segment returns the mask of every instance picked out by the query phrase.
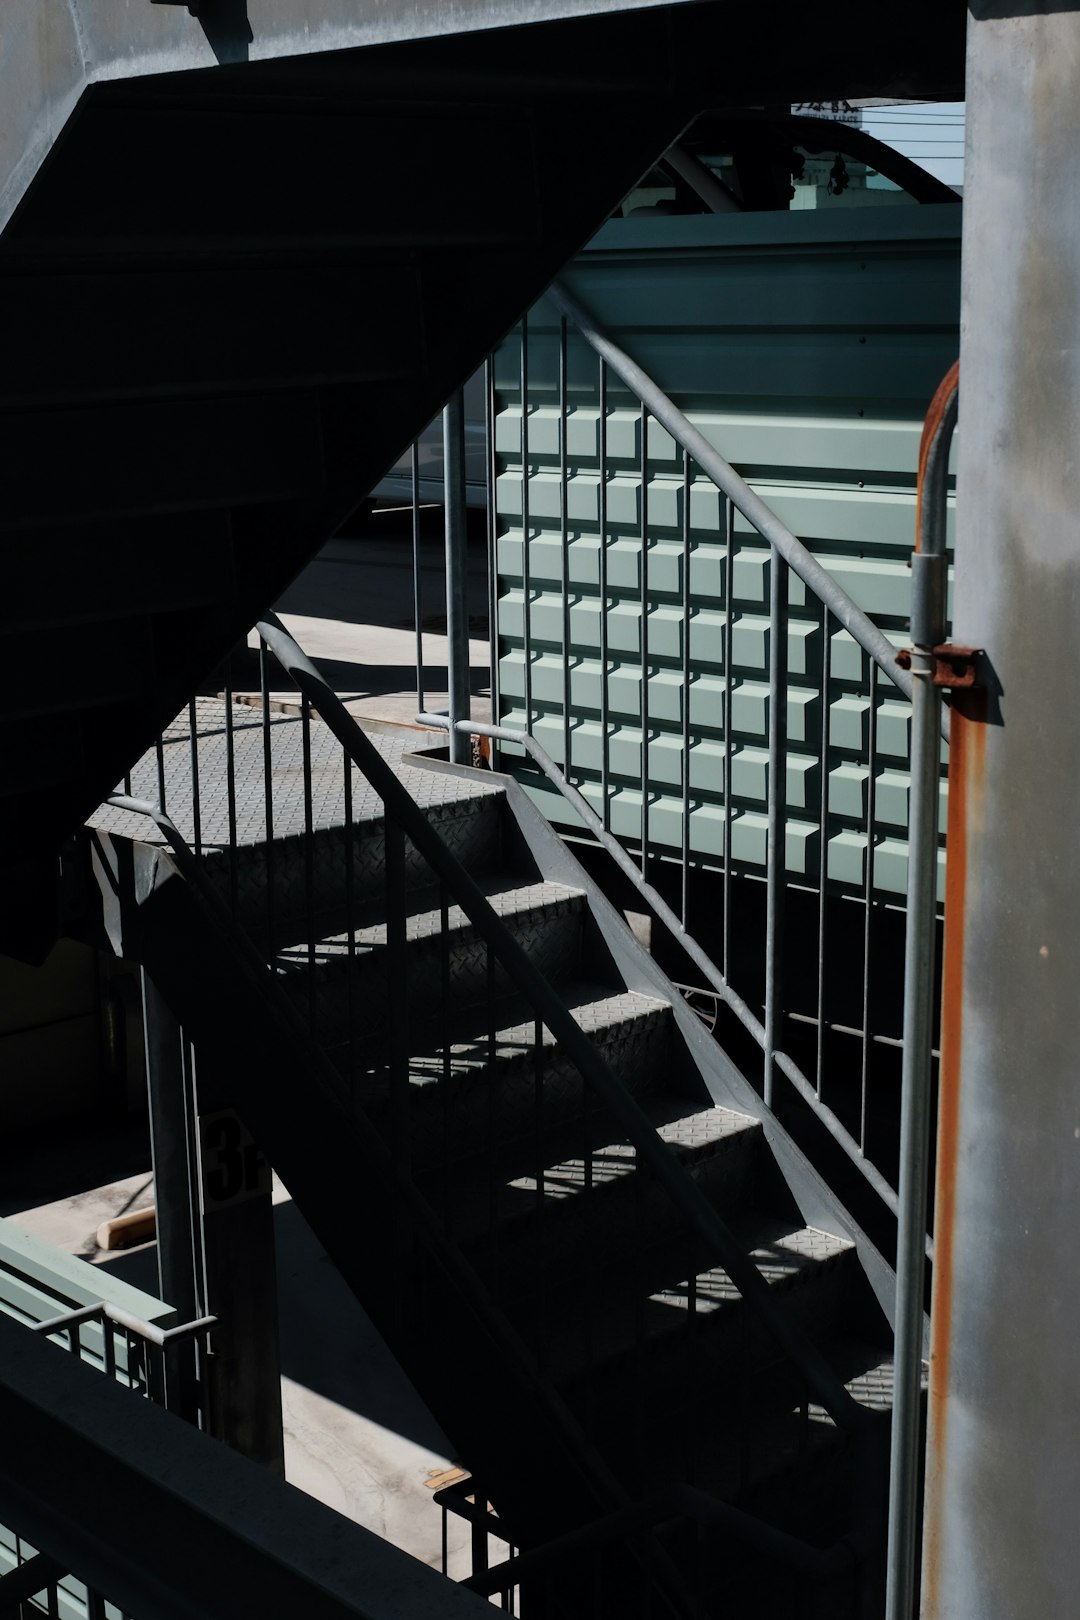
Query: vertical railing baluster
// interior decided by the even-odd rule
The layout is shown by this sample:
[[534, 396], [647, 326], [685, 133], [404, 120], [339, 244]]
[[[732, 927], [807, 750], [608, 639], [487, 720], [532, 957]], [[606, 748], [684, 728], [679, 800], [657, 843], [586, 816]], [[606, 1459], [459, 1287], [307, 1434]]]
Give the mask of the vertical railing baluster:
[[767, 1107], [775, 1108], [775, 1059], [782, 1036], [783, 911], [786, 876], [786, 792], [788, 588], [788, 567], [774, 548], [770, 561], [769, 701], [767, 877], [764, 1096]]
[[[473, 1574], [479, 1574], [488, 1570], [488, 1535], [485, 1525], [473, 1519], [470, 1528]], [[487, 1507], [483, 1497], [478, 1491], [473, 1498], [474, 1503], [478, 1508]]]
[[860, 1147], [866, 1152], [868, 1119], [868, 1093], [871, 1045], [874, 890], [876, 840], [876, 786], [878, 667], [874, 660], [867, 656], [869, 703], [868, 726], [868, 761], [866, 831], [866, 851], [864, 873], [864, 909], [862, 1031], [860, 1074]]
[[607, 369], [602, 357], [599, 362], [598, 395], [598, 535], [599, 551], [598, 558], [600, 618], [600, 712], [601, 746], [601, 819], [606, 829], [610, 826], [609, 807], [609, 780], [610, 728], [608, 675], [609, 653], [608, 624], [607, 459]]
[[538, 1369], [544, 1373], [547, 1359], [546, 1312], [547, 1274], [544, 1246], [544, 1206], [546, 1186], [543, 1024], [537, 1017], [534, 1021], [532, 1059], [533, 1069], [534, 1193], [534, 1217], [538, 1263], [536, 1267], [535, 1346]]
[[[497, 512], [496, 503], [497, 484], [496, 443], [497, 405], [495, 387], [495, 356], [490, 354], [485, 363], [486, 479], [487, 485], [488, 616], [491, 719], [496, 726], [501, 723], [501, 701], [499, 689], [498, 585]], [[498, 768], [498, 741], [490, 738], [490, 765], [493, 770]]]
[[159, 807], [164, 814], [167, 810], [165, 759], [163, 734], [159, 734], [155, 740], [155, 752], [158, 800]]
[[264, 854], [266, 885], [267, 950], [270, 969], [274, 971], [275, 938], [274, 915], [274, 829], [273, 806], [273, 768], [268, 653], [267, 645], [260, 634], [259, 641], [259, 663], [264, 788]]
[[466, 494], [465, 407], [463, 390], [459, 388], [451, 395], [442, 412], [443, 448], [445, 591], [449, 734], [449, 758], [456, 764], [471, 763], [471, 740], [465, 723], [471, 719], [471, 694], [469, 640], [468, 527]]
[[344, 883], [346, 918], [347, 983], [346, 990], [347, 1044], [347, 1066], [351, 1100], [355, 1107], [357, 1078], [355, 983], [357, 961], [356, 938], [355, 872], [355, 850], [353, 805], [352, 762], [348, 750], [343, 749], [343, 805]]
[[317, 931], [315, 897], [315, 863], [311, 736], [311, 705], [305, 693], [301, 699], [304, 823], [304, 874], [307, 950], [308, 1000], [309, 1032], [315, 1037], [317, 1025]]
[[569, 781], [571, 777], [571, 619], [570, 598], [571, 594], [568, 498], [568, 442], [567, 320], [561, 316], [559, 332], [559, 362], [558, 366], [560, 526], [562, 597], [563, 719], [563, 743], [564, 771]]
[[115, 1337], [113, 1327], [103, 1311], [99, 1318], [102, 1335], [104, 1366], [105, 1373], [108, 1378], [115, 1380], [117, 1371]]
[[529, 415], [528, 318], [527, 314], [521, 318], [520, 330], [521, 472], [523, 647], [523, 673], [525, 716], [525, 731], [532, 732], [531, 606], [530, 527], [529, 502]]
[[581, 1100], [583, 1170], [582, 1197], [582, 1238], [581, 1253], [583, 1300], [581, 1316], [583, 1339], [583, 1360], [585, 1376], [585, 1392], [583, 1425], [587, 1438], [592, 1439], [594, 1433], [596, 1413], [595, 1365], [594, 1282], [592, 1262], [595, 1242], [593, 1149], [589, 1088], [582, 1078], [580, 1092]]
[[453, 1227], [452, 1170], [452, 1098], [453, 1076], [452, 1070], [451, 973], [449, 914], [450, 906], [449, 892], [445, 880], [440, 880], [439, 893], [440, 927], [440, 981], [439, 990], [441, 1057], [441, 1105], [442, 1149], [440, 1157], [441, 1200], [444, 1231], [450, 1236]]
[[689, 930], [689, 892], [691, 795], [690, 717], [691, 668], [690, 647], [691, 621], [691, 466], [689, 454], [683, 451], [682, 556], [681, 602], [682, 610], [682, 753], [681, 782], [683, 803], [682, 816], [682, 849], [681, 922]]
[[732, 847], [732, 827], [734, 816], [732, 777], [733, 743], [733, 626], [734, 622], [733, 601], [735, 533], [735, 509], [732, 500], [725, 499], [726, 533], [724, 601], [724, 745], [723, 787], [724, 797], [723, 853], [723, 901], [721, 971], [727, 981], [731, 983], [730, 943], [731, 927]]
[[200, 788], [199, 783], [198, 720], [196, 699], [192, 698], [188, 706], [191, 788], [193, 828], [193, 842], [195, 854], [201, 857], [202, 849]]
[[629, 1229], [633, 1236], [633, 1262], [632, 1266], [633, 1374], [634, 1394], [630, 1409], [634, 1425], [633, 1446], [633, 1466], [636, 1477], [648, 1478], [648, 1461], [645, 1451], [644, 1418], [649, 1409], [645, 1360], [647, 1270], [645, 1264], [649, 1238], [646, 1214], [646, 1169], [635, 1151], [632, 1176], [632, 1191]]
[[239, 884], [237, 832], [237, 812], [232, 672], [232, 656], [231, 652], [225, 662], [224, 698], [226, 753], [226, 778], [227, 792], [229, 891], [231, 913], [235, 920], [238, 910]]
[[485, 943], [486, 1062], [485, 1067], [487, 1143], [486, 1164], [488, 1202], [488, 1285], [494, 1291], [499, 1287], [499, 1180], [500, 1158], [499, 1149], [500, 1087], [497, 1070], [497, 1039], [495, 1000], [496, 978], [496, 958], [490, 943]]
[[[688, 1241], [688, 1284], [686, 1346], [687, 1351], [686, 1370], [686, 1387], [691, 1403], [696, 1403], [699, 1392], [698, 1258], [696, 1237], [691, 1230]], [[701, 1425], [695, 1422], [687, 1422], [686, 1427], [687, 1446], [685, 1460], [687, 1483], [693, 1485], [697, 1483], [701, 1440]]]
[[425, 713], [423, 649], [423, 596], [420, 521], [419, 460], [419, 440], [414, 440], [411, 447], [411, 478], [413, 597], [417, 695], [418, 713]]
[[402, 826], [386, 812], [384, 807], [385, 876], [388, 1042], [390, 1100], [391, 1148], [396, 1167], [401, 1172], [408, 1173], [410, 1154], [409, 1134], [408, 1007], [407, 917], [405, 879], [405, 841]]
[[825, 1012], [826, 988], [827, 905], [829, 828], [829, 753], [831, 729], [831, 708], [830, 695], [832, 654], [831, 635], [831, 617], [827, 606], [823, 602], [822, 611], [820, 772], [819, 791], [819, 869], [818, 958], [816, 1012], [816, 1062], [815, 1087], [818, 1098], [822, 1098], [824, 1081], [826, 1016]]
[[647, 873], [649, 834], [649, 677], [649, 523], [648, 500], [648, 412], [643, 404], [640, 411], [641, 456], [641, 569], [640, 578], [641, 600], [641, 675], [640, 698], [641, 748], [640, 766], [641, 784], [641, 869], [643, 878]]

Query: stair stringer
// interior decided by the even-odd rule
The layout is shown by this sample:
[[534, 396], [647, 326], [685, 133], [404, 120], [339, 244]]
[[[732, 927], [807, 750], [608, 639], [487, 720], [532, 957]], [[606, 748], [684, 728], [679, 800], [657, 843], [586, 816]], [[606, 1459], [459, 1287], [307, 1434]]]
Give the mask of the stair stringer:
[[[242, 938], [185, 879], [168, 852], [96, 831], [85, 835], [83, 876], [101, 911], [82, 929], [89, 942], [142, 965], [196, 1047], [200, 1111], [235, 1106], [325, 1249], [454, 1444], [481, 1478], [499, 1481], [499, 1513], [520, 1546], [540, 1545], [626, 1504], [626, 1493], [588, 1443], [565, 1403], [539, 1372], [477, 1277], [440, 1237], [436, 1217], [418, 1230], [399, 1172], [377, 1130], [350, 1105], [338, 1077], [285, 1007], [268, 975], [246, 960]], [[428, 1296], [423, 1308], [401, 1286], [422, 1267]]]
[[[508, 809], [544, 880], [574, 885], [584, 891], [588, 911], [629, 990], [668, 1002], [687, 1054], [713, 1103], [744, 1114], [760, 1122], [768, 1146], [806, 1225], [846, 1239], [855, 1246], [864, 1274], [891, 1328], [894, 1324], [896, 1279], [894, 1271], [732, 1059], [708, 1032], [672, 982], [636, 938], [629, 926], [512, 776], [504, 776]], [[436, 769], [468, 770], [427, 755], [417, 755], [414, 762]], [[474, 773], [490, 781], [490, 771]]]

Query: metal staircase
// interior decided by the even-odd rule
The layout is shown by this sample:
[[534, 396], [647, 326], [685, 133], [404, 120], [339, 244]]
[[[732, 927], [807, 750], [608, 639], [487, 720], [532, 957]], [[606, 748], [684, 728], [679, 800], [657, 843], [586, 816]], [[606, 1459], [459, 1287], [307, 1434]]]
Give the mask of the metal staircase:
[[[201, 1106], [235, 1105], [470, 1468], [522, 1562], [477, 1578], [484, 1590], [520, 1590], [526, 1613], [594, 1614], [634, 1600], [644, 1613], [722, 1613], [855, 1615], [874, 1605], [881, 1576], [891, 1367], [885, 1266], [514, 781], [409, 753], [409, 733], [362, 734], [286, 636], [266, 625], [275, 650], [304, 686], [303, 710], [290, 716], [202, 699], [132, 771], [124, 794], [92, 816], [88, 836], [112, 948], [142, 963], [195, 1041]], [[585, 1535], [583, 1547], [545, 1563], [540, 1549]], [[630, 1511], [645, 1515], [644, 1533], [629, 1538], [621, 1527]], [[145, 813], [164, 783], [167, 815]]]

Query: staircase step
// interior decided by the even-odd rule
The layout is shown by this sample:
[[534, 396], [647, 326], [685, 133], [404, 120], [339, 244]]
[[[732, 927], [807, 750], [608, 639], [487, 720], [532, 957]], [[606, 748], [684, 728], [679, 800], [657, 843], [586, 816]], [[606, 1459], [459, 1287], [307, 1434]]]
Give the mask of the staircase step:
[[[283, 988], [302, 1009], [314, 1012], [315, 1033], [325, 1044], [343, 1040], [350, 1030], [361, 1039], [386, 1027], [391, 968], [386, 922], [380, 920], [279, 950], [275, 959]], [[449, 905], [444, 916], [437, 891], [429, 888], [408, 894], [403, 984], [395, 987], [404, 999], [413, 1042], [463, 1005], [505, 995], [511, 984], [504, 968], [496, 962], [489, 976], [487, 944], [458, 905]], [[542, 882], [506, 887], [504, 873], [480, 879], [480, 886], [496, 913], [542, 973], [553, 982], [574, 971], [581, 953], [584, 911], [584, 891], [563, 884]]]
[[[437, 1041], [408, 1059], [410, 1157], [415, 1175], [429, 1177], [431, 1197], [447, 1200], [448, 1168], [453, 1165], [453, 1226], [458, 1239], [476, 1223], [469, 1211], [481, 1208], [486, 1229], [490, 1189], [505, 1186], [509, 1178], [535, 1162], [534, 1135], [537, 1126], [535, 1022], [519, 1020], [520, 998], [505, 998], [493, 1007], [494, 1038], [489, 1038], [487, 1008], [471, 1006], [458, 1016], [456, 1036], [448, 1045]], [[561, 995], [578, 1023], [631, 1090], [641, 1090], [666, 1069], [673, 1023], [668, 1002], [580, 981], [562, 986]], [[542, 1120], [545, 1140], [581, 1145], [583, 1100], [579, 1072], [550, 1030], [541, 1028]], [[351, 1091], [377, 1120], [388, 1116], [390, 1082], [384, 1045], [374, 1055], [366, 1042], [360, 1065], [349, 1068], [347, 1047], [337, 1051], [339, 1066], [351, 1075]], [[594, 1139], [604, 1140], [598, 1117], [590, 1126]]]
[[[230, 905], [234, 888], [233, 863], [239, 916], [246, 929], [263, 942], [271, 925], [277, 942], [291, 941], [303, 944], [310, 914], [318, 931], [334, 936], [348, 896], [349, 851], [352, 857], [351, 895], [355, 908], [380, 902], [385, 886], [385, 822], [382, 815], [355, 822], [350, 833], [342, 824], [316, 830], [312, 839], [310, 865], [307, 838], [301, 834], [276, 838], [269, 849], [265, 841], [241, 845], [231, 856], [227, 849], [207, 862], [207, 869], [221, 897]], [[428, 818], [458, 861], [474, 875], [489, 870], [498, 858], [503, 792], [493, 792], [445, 801], [428, 809]], [[405, 886], [411, 891], [430, 887], [431, 869], [410, 840], [405, 840]]]
[[[625, 1420], [626, 1402], [633, 1402], [639, 1421], [648, 1421], [646, 1402], [694, 1369], [695, 1377], [743, 1379], [782, 1359], [782, 1351], [721, 1266], [710, 1266], [690, 1274], [685, 1264], [694, 1246], [687, 1235], [657, 1244], [635, 1243], [635, 1230], [624, 1231], [624, 1249], [593, 1279], [590, 1290], [565, 1291], [544, 1304], [548, 1320], [559, 1323], [550, 1337], [549, 1370], [576, 1404], [584, 1401], [601, 1421], [614, 1422], [614, 1434]], [[830, 1336], [846, 1278], [858, 1259], [852, 1242], [812, 1227], [795, 1227], [781, 1217], [750, 1213], [730, 1220], [731, 1231], [789, 1314], [816, 1343]], [[582, 1362], [583, 1320], [591, 1342], [591, 1372]]]
[[[811, 1396], [804, 1376], [791, 1363], [771, 1366], [764, 1375], [746, 1381], [732, 1401], [707, 1402], [677, 1394], [640, 1430], [645, 1453], [634, 1458], [634, 1466], [644, 1465], [656, 1486], [689, 1481], [726, 1500], [820, 1542], [832, 1534], [823, 1498], [831, 1469], [834, 1484], [840, 1482], [850, 1437]], [[859, 1404], [883, 1416], [891, 1412], [893, 1396], [892, 1352], [860, 1340], [840, 1336], [820, 1346], [825, 1359]], [[807, 1514], [806, 1482], [809, 1469], [814, 1468], [816, 1504], [812, 1526]]]
[[[587, 1183], [585, 1153], [580, 1152], [533, 1174], [519, 1175], [498, 1190], [498, 1228], [492, 1229], [488, 1200], [476, 1199], [482, 1219], [475, 1242], [477, 1264], [501, 1280], [504, 1305], [512, 1311], [514, 1294], [528, 1296], [537, 1279], [558, 1280], [559, 1289], [585, 1288], [624, 1252], [628, 1234], [643, 1224], [653, 1242], [680, 1229], [683, 1217], [647, 1170], [642, 1179], [635, 1148], [630, 1142], [597, 1132], [598, 1121], [591, 1128], [592, 1149]], [[660, 1138], [716, 1206], [727, 1211], [752, 1198], [763, 1142], [760, 1123], [723, 1107], [695, 1107], [685, 1099], [663, 1092], [641, 1098], [643, 1109]], [[469, 1204], [464, 1200], [455, 1209], [455, 1234], [469, 1233]], [[523, 1287], [521, 1278], [535, 1281]]]
[[[309, 737], [312, 840], [307, 838], [303, 721], [299, 715], [272, 714], [265, 728], [263, 709], [202, 696], [196, 700], [194, 747], [188, 710], [182, 711], [164, 731], [165, 805], [190, 843], [196, 843], [192, 799], [193, 753], [199, 782], [199, 835], [206, 876], [248, 931], [265, 944], [270, 927], [278, 944], [336, 932], [348, 907], [385, 905], [385, 822], [382, 802], [356, 768], [351, 773], [351, 831], [346, 828], [346, 780], [341, 746], [317, 716], [311, 719]], [[473, 873], [489, 869], [499, 860], [504, 790], [497, 781], [419, 767], [405, 761], [421, 740], [415, 732], [371, 733], [374, 744], [403, 780], [455, 857]], [[146, 819], [102, 806], [90, 820], [99, 829], [137, 841], [160, 841]], [[157, 750], [149, 749], [129, 772], [134, 796], [158, 801]], [[405, 842], [405, 885], [412, 890], [430, 884], [432, 873], [409, 840]], [[268, 736], [272, 762], [271, 841], [267, 841], [265, 744]], [[352, 853], [351, 884], [348, 879], [350, 845]]]

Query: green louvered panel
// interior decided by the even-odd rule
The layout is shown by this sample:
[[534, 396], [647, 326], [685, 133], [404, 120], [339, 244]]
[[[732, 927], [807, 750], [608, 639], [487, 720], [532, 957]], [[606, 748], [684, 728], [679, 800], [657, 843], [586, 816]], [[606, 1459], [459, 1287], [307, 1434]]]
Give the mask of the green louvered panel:
[[[533, 733], [573, 777], [600, 810], [606, 693], [610, 825], [631, 846], [642, 837], [642, 659], [648, 663], [648, 841], [654, 854], [680, 853], [687, 833], [693, 854], [708, 866], [722, 862], [730, 806], [730, 859], [750, 873], [764, 866], [768, 780], [769, 550], [739, 513], [729, 515], [717, 488], [695, 469], [685, 484], [682, 451], [656, 421], [647, 429], [648, 593], [642, 612], [642, 417], [637, 403], [609, 376], [606, 427], [606, 601], [601, 601], [599, 378], [594, 353], [570, 333], [566, 354], [565, 541], [557, 317], [543, 301], [528, 316], [529, 605], [524, 602], [520, 340], [515, 334], [497, 356], [496, 491], [500, 716], [507, 725], [525, 726], [525, 643], [530, 654]], [[612, 221], [565, 274], [575, 294], [644, 366], [898, 646], [906, 641], [919, 436], [926, 405], [958, 348], [959, 209], [915, 207], [830, 218], [804, 214]], [[885, 898], [906, 892], [908, 704], [884, 677], [877, 684], [873, 771], [870, 764], [871, 706], [867, 661], [851, 638], [830, 622], [827, 714], [821, 605], [790, 577], [786, 863], [792, 876], [862, 889], [872, 832], [875, 889]], [[827, 728], [826, 851], [820, 845], [822, 753]], [[569, 821], [559, 796], [536, 787], [555, 822]], [[689, 733], [689, 814], [684, 822], [684, 726]], [[601, 614], [609, 641], [606, 680], [601, 658]], [[691, 680], [683, 690], [687, 637]]]

